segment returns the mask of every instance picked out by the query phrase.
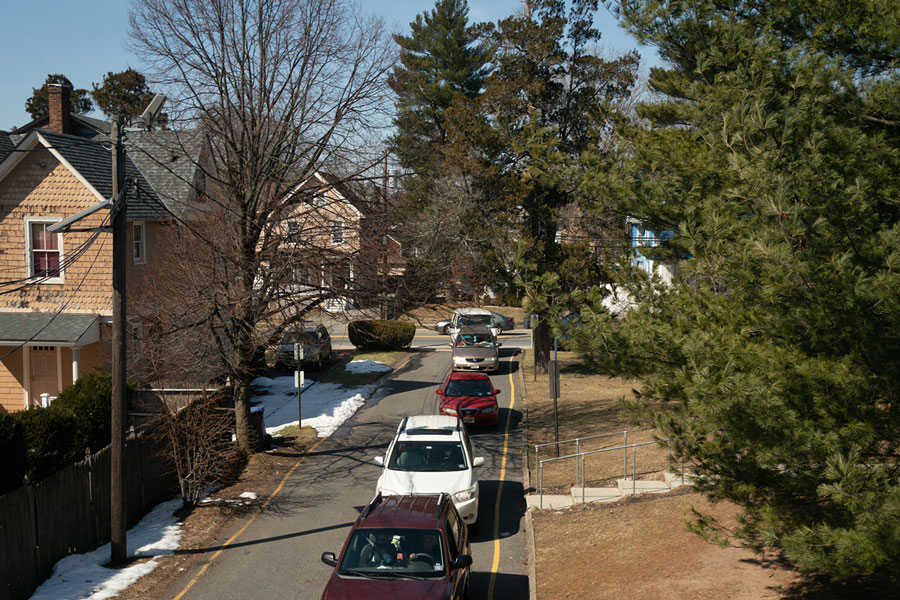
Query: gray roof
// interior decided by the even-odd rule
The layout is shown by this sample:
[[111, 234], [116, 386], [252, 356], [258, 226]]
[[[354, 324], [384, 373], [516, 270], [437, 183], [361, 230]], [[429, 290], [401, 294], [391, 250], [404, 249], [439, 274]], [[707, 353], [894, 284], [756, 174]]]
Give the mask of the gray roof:
[[[112, 194], [112, 178], [111, 174], [112, 164], [110, 144], [99, 138], [89, 139], [76, 136], [60, 134], [47, 130], [40, 130], [40, 134], [105, 198], [110, 198]], [[129, 186], [127, 194], [127, 221], [147, 221], [170, 220], [172, 215], [143, 174], [126, 153], [125, 168], [125, 177], [135, 182], [135, 186]]]
[[0, 343], [7, 342], [19, 343], [38, 342], [49, 344], [74, 344], [82, 337], [98, 318], [96, 314], [0, 312]]
[[0, 130], [0, 162], [14, 150], [15, 144], [12, 140], [9, 133]]
[[173, 215], [183, 216], [188, 202], [195, 198], [194, 190], [203, 142], [203, 137], [195, 131], [127, 131], [126, 144], [128, 155], [150, 183], [160, 200]]

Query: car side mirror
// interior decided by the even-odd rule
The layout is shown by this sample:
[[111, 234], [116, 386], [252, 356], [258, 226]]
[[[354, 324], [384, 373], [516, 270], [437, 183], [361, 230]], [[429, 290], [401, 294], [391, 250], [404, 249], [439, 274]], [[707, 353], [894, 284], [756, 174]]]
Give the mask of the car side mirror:
[[501, 347], [503, 344], [501, 342], [497, 342], [496, 345], [497, 347]]
[[452, 343], [453, 342], [447, 344], [447, 346], [452, 348], [455, 345]]
[[[460, 554], [452, 561], [450, 565], [451, 569], [458, 569], [468, 567], [472, 565], [473, 561], [472, 556], [468, 554]], [[324, 554], [323, 559], [324, 561]]]
[[[321, 556], [321, 561], [325, 564], [333, 567], [337, 565], [337, 560], [336, 556], [334, 552], [323, 552]], [[460, 558], [464, 555], [461, 555], [457, 558]]]
[[500, 389], [495, 389], [494, 391], [493, 389], [493, 394], [496, 395], [502, 394]]
[[379, 455], [372, 458], [372, 462], [377, 465], [379, 466], [383, 466], [384, 464], [384, 457]]
[[442, 395], [442, 391], [441, 389], [437, 389], [436, 391], [435, 389], [435, 393], [439, 395]]
[[475, 467], [479, 467], [483, 466], [485, 461], [483, 457], [475, 457], [473, 461], [473, 466]]

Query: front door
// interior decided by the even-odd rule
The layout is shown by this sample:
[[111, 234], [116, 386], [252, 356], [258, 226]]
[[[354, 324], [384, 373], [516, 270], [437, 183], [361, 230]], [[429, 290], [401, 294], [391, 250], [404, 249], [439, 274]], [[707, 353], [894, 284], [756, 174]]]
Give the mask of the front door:
[[41, 404], [41, 394], [45, 393], [55, 397], [59, 391], [57, 371], [57, 365], [56, 348], [52, 346], [37, 346], [31, 348], [30, 362], [31, 370], [31, 402], [33, 406]]

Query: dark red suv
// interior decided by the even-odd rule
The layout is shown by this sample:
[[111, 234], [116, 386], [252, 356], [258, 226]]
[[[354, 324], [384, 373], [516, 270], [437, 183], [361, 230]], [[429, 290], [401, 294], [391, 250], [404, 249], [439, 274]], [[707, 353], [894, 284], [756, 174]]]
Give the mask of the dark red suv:
[[352, 528], [339, 557], [332, 552], [322, 553], [321, 561], [335, 568], [322, 596], [322, 600], [377, 598], [404, 599], [463, 599], [469, 597], [469, 578], [472, 561], [466, 527], [448, 494], [383, 496], [379, 494], [363, 510]]

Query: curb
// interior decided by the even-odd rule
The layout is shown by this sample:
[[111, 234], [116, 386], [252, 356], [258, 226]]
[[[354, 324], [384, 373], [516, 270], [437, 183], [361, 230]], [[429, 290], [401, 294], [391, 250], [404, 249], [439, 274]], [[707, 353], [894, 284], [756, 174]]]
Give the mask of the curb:
[[[526, 553], [529, 586], [529, 600], [537, 600], [536, 581], [536, 553], [532, 514], [526, 503], [525, 512]], [[524, 416], [522, 421], [524, 433], [524, 459], [522, 463], [522, 475], [523, 489], [528, 490], [530, 482], [528, 459], [528, 416], [527, 405], [525, 405], [526, 393], [523, 364], [528, 349], [520, 349], [519, 383], [523, 402]]]

